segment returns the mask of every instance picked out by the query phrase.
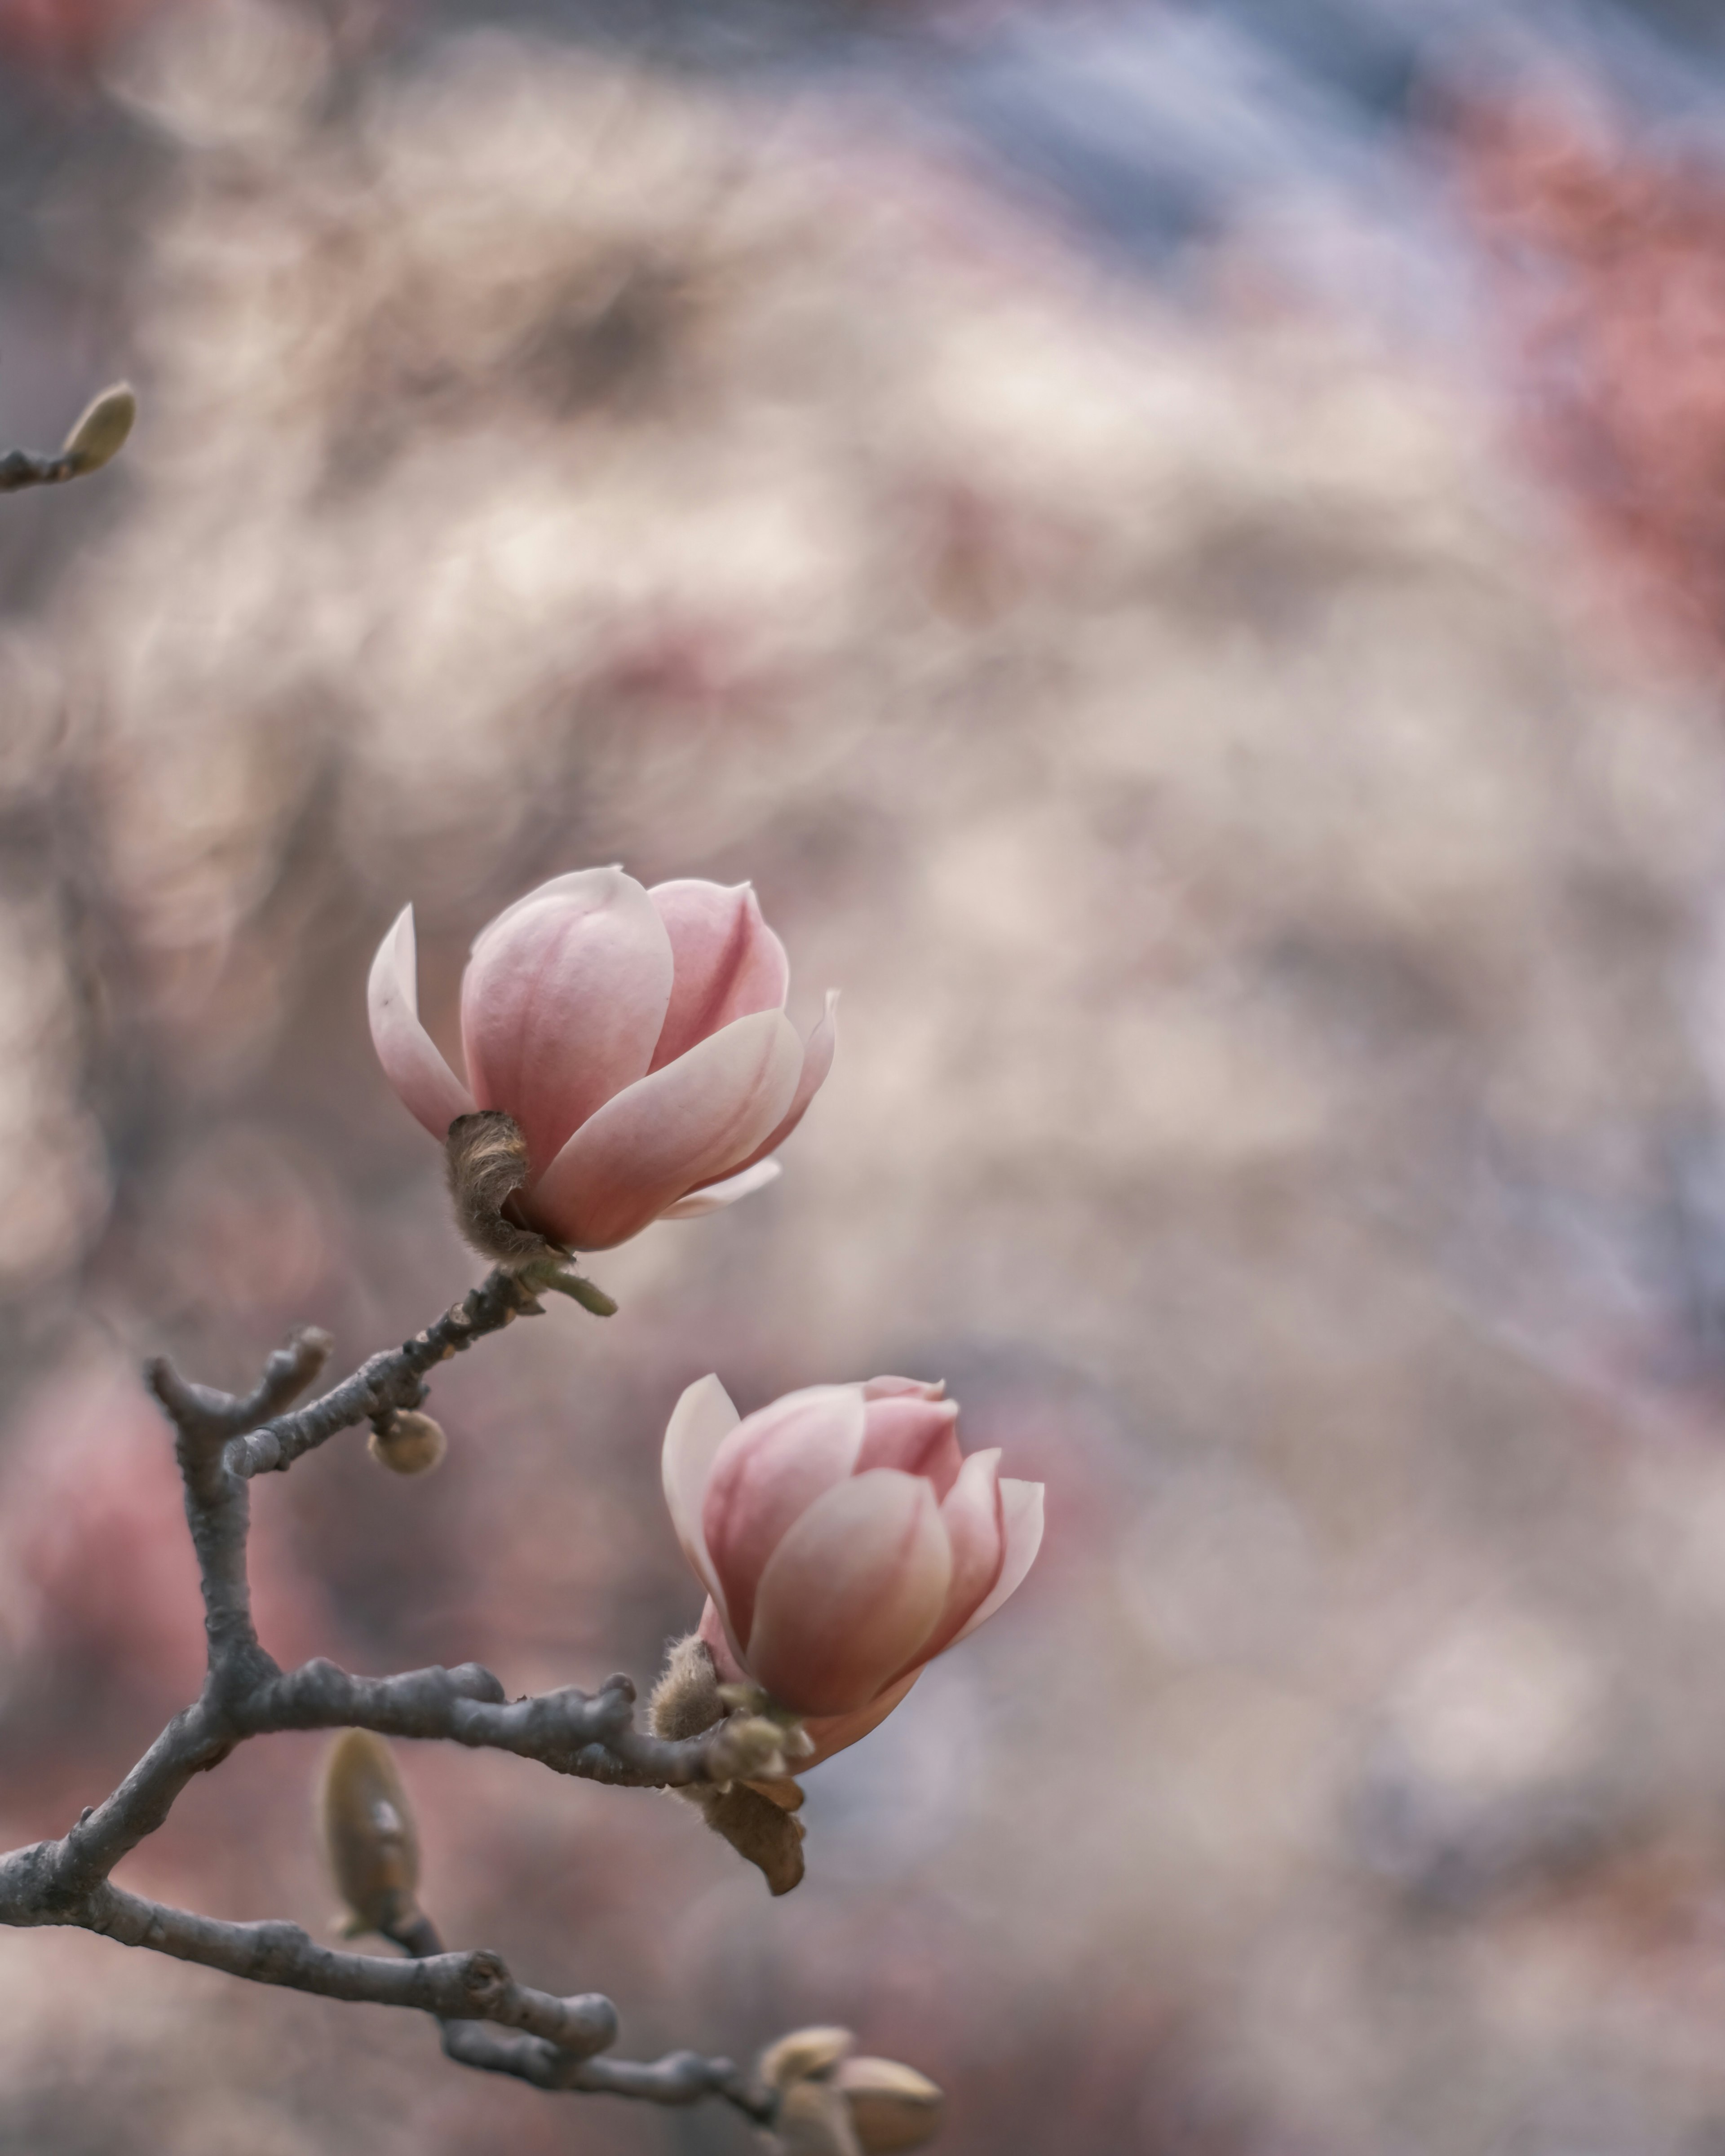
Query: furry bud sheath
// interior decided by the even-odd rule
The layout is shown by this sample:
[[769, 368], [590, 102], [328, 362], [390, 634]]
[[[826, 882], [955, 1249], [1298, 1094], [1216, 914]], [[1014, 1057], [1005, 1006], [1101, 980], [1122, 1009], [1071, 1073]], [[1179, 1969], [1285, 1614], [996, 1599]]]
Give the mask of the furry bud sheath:
[[[779, 1171], [770, 1157], [800, 1121], [830, 1067], [834, 1042], [834, 996], [805, 1041], [784, 1017], [789, 971], [783, 946], [762, 919], [752, 888], [685, 880], [646, 889], [617, 868], [598, 868], [554, 878], [501, 912], [476, 938], [461, 987], [461, 1026], [467, 1081], [457, 1077], [418, 1019], [413, 909], [404, 909], [377, 952], [368, 990], [372, 1040], [387, 1075], [407, 1108], [440, 1141], [475, 1112], [503, 1111], [526, 1151], [507, 1209], [487, 1215], [501, 1240], [506, 1226], [572, 1251], [613, 1248], [660, 1217], [691, 1218], [725, 1205], [771, 1181]], [[495, 1152], [485, 1133], [470, 1132], [460, 1149]], [[511, 1251], [482, 1241], [480, 1247], [511, 1262]]]
[[685, 1391], [668, 1427], [661, 1461], [665, 1496], [685, 1555], [711, 1595], [699, 1629], [724, 1680], [753, 1677], [778, 1705], [803, 1717], [814, 1763], [865, 1735], [903, 1697], [926, 1663], [983, 1624], [1019, 1585], [1034, 1558], [1042, 1533], [1042, 1486], [999, 1478], [998, 1450], [962, 1455], [957, 1441], [957, 1406], [940, 1397], [942, 1387], [891, 1378], [798, 1391], [742, 1420], [716, 1378], [708, 1376]]

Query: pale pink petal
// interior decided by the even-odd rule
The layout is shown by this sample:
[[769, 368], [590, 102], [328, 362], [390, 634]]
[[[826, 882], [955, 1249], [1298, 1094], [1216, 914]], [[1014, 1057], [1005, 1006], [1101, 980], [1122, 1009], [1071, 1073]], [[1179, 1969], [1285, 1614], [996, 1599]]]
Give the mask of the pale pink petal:
[[[804, 1717], [803, 1726], [814, 1751], [795, 1764], [798, 1775], [856, 1742], [876, 1727], [906, 1697], [926, 1666], [919, 1661], [916, 1668], [888, 1686], [879, 1696], [863, 1707], [839, 1716]], [[720, 1609], [709, 1595], [698, 1626], [698, 1636], [710, 1647], [721, 1682], [737, 1682], [751, 1675], [728, 1635]]]
[[730, 1635], [724, 1614], [711, 1596], [708, 1595], [696, 1634], [711, 1649], [721, 1682], [733, 1683], [747, 1678], [749, 1674]]
[[794, 1091], [781, 1118], [737, 1168], [744, 1169], [775, 1152], [799, 1123], [829, 1071], [835, 1050], [838, 991], [828, 991], [824, 1014], [801, 1047], [801, 1066]]
[[1027, 1575], [1040, 1546], [1044, 1528], [1044, 1486], [1004, 1477], [999, 1483], [1004, 1550], [1000, 1572], [991, 1590], [948, 1645], [966, 1638], [1004, 1604]]
[[674, 953], [675, 972], [670, 1001], [649, 1066], [656, 1070], [729, 1022], [756, 1012], [783, 1007], [788, 984], [788, 964], [783, 944], [762, 919], [752, 886], [728, 887], [692, 878], [654, 886], [648, 894], [664, 921]]
[[992, 1590], [1004, 1565], [1004, 1542], [998, 1471], [1000, 1455], [997, 1448], [966, 1457], [959, 1477], [941, 1504], [941, 1515], [952, 1551], [952, 1576], [942, 1614], [919, 1654], [919, 1661], [931, 1660], [956, 1638]]
[[527, 1194], [526, 1209], [532, 1225], [572, 1249], [593, 1250], [613, 1247], [636, 1234], [699, 1184], [738, 1170], [762, 1131], [777, 1120], [795, 1086], [799, 1047], [793, 1028], [774, 1010], [738, 1019], [661, 1070], [642, 1078], [598, 1110], [572, 1137]]
[[702, 1522], [702, 1510], [709, 1474], [720, 1448], [740, 1421], [737, 1411], [716, 1375], [708, 1375], [688, 1387], [680, 1396], [668, 1424], [661, 1455], [662, 1486], [674, 1527], [687, 1561], [711, 1594], [723, 1599], [708, 1552]]
[[660, 1217], [673, 1221], [699, 1218], [723, 1209], [777, 1180], [783, 1171], [777, 1160], [763, 1160], [740, 1173], [703, 1186], [666, 1209]]
[[876, 1467], [892, 1467], [927, 1477], [934, 1486], [937, 1497], [943, 1499], [958, 1478], [963, 1459], [956, 1436], [957, 1404], [911, 1394], [866, 1401], [865, 1438], [858, 1464], [860, 1471]]
[[474, 1091], [481, 1107], [505, 1109], [521, 1124], [534, 1170], [545, 1168], [568, 1138], [598, 1108], [646, 1073], [670, 993], [673, 958], [664, 924], [644, 888], [618, 869], [595, 869], [555, 879], [501, 915], [477, 938], [462, 988], [462, 1036]]
[[860, 1739], [875, 1727], [902, 1701], [921, 1675], [925, 1664], [919, 1662], [916, 1669], [891, 1684], [875, 1699], [864, 1707], [837, 1717], [811, 1717], [803, 1722], [804, 1731], [815, 1748], [813, 1754], [795, 1763], [795, 1771], [798, 1775]]
[[368, 1009], [372, 1040], [385, 1074], [403, 1102], [429, 1132], [442, 1142], [456, 1116], [472, 1111], [475, 1102], [426, 1032], [418, 1015], [416, 940], [412, 905], [404, 907], [378, 947], [368, 978]]
[[870, 1703], [913, 1659], [944, 1608], [952, 1568], [948, 1538], [929, 1485], [924, 1479], [881, 1468], [851, 1477], [824, 1492], [798, 1518], [773, 1552], [761, 1577], [747, 1658], [752, 1672], [778, 1702], [799, 1713], [845, 1714]]
[[865, 1399], [869, 1400], [914, 1394], [932, 1400], [943, 1399], [945, 1393], [945, 1381], [920, 1381], [894, 1375], [881, 1375], [865, 1382], [862, 1388]]
[[470, 957], [477, 951], [480, 943], [495, 936], [526, 908], [553, 897], [578, 893], [588, 888], [588, 880], [596, 874], [623, 874], [620, 863], [604, 865], [599, 869], [567, 872], [552, 878], [516, 899], [495, 916], [477, 932], [470, 948]]
[[750, 1644], [759, 1578], [775, 1548], [798, 1517], [824, 1492], [853, 1474], [864, 1440], [865, 1413], [860, 1392], [852, 1386], [817, 1387], [788, 1394], [747, 1418], [730, 1434], [719, 1449], [706, 1481], [702, 1519], [706, 1546], [719, 1580], [732, 1635], [745, 1652]]

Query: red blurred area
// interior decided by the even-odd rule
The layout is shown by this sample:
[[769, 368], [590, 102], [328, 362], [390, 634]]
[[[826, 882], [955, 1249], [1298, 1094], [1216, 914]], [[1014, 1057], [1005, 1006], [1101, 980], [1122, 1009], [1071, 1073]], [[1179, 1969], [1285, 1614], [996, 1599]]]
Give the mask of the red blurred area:
[[1725, 166], [1687, 147], [1674, 146], [1582, 93], [1546, 92], [1469, 105], [1453, 116], [1468, 208], [1487, 241], [1491, 290], [1508, 327], [1520, 382], [1522, 418], [1539, 464], [1579, 507], [1588, 533], [1637, 615], [1679, 655], [1712, 670], [1725, 665]]
[[0, 0], [0, 59], [51, 78], [76, 82], [86, 78], [118, 42], [151, 16], [162, 14], [185, 0]]
[[[19, 1415], [0, 1486], [0, 1666], [13, 1742], [8, 1746], [7, 1799], [28, 1804], [85, 1774], [88, 1750], [128, 1740], [140, 1747], [157, 1723], [196, 1697], [203, 1676], [202, 1609], [170, 1431], [136, 1376], [118, 1363], [96, 1359], [47, 1382]], [[286, 1546], [283, 1516], [261, 1507], [253, 1537], [253, 1602], [260, 1625], [291, 1660], [313, 1650], [320, 1632], [318, 1597]]]

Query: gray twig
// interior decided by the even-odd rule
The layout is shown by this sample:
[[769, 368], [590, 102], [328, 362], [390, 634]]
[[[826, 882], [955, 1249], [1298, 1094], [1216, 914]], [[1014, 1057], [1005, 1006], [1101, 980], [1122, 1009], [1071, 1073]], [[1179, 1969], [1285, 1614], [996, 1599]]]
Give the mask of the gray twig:
[[0, 494], [35, 486], [62, 483], [79, 475], [84, 467], [64, 452], [49, 456], [16, 449], [0, 455]]
[[[750, 2081], [730, 2060], [680, 2051], [654, 2062], [615, 2061], [578, 2055], [536, 2033], [506, 2034], [496, 2027], [479, 2025], [474, 2018], [439, 2017], [443, 2048], [449, 2059], [480, 2070], [506, 2074], [548, 2090], [613, 2093], [671, 2106], [687, 2106], [711, 2095], [721, 2097], [759, 2124], [770, 2123], [775, 2107], [772, 2093]], [[389, 1934], [422, 1968], [446, 1953], [434, 1924], [423, 1912]]]
[[675, 1787], [785, 1770], [772, 1724], [739, 1715], [689, 1738], [663, 1740], [634, 1727], [635, 1686], [614, 1676], [593, 1696], [571, 1687], [510, 1702], [498, 1677], [475, 1663], [365, 1679], [320, 1659], [284, 1672], [262, 1645], [252, 1621], [246, 1564], [250, 1476], [287, 1467], [342, 1429], [420, 1404], [431, 1368], [521, 1315], [539, 1313], [531, 1276], [498, 1270], [435, 1323], [295, 1411], [290, 1404], [319, 1374], [331, 1349], [327, 1335], [306, 1327], [270, 1357], [257, 1387], [240, 1398], [187, 1382], [164, 1358], [146, 1366], [146, 1378], [172, 1423], [205, 1606], [208, 1661], [200, 1697], [173, 1718], [116, 1791], [60, 1837], [0, 1855], [0, 1923], [71, 1926], [242, 1977], [336, 1999], [410, 2007], [436, 2016], [451, 2060], [556, 2090], [603, 2091], [672, 2106], [719, 2095], [759, 2122], [771, 2117], [771, 2097], [750, 2086], [732, 2062], [680, 2052], [649, 2064], [598, 2060], [616, 2035], [616, 2009], [600, 1994], [562, 1999], [517, 1985], [494, 1953], [447, 1951], [421, 1916], [393, 1936], [408, 1959], [332, 1951], [288, 1922], [229, 1923], [159, 1905], [111, 1885], [115, 1865], [159, 1826], [193, 1775], [214, 1768], [244, 1739], [290, 1729], [362, 1727], [390, 1737], [444, 1740], [513, 1753], [565, 1774], [624, 1786]]

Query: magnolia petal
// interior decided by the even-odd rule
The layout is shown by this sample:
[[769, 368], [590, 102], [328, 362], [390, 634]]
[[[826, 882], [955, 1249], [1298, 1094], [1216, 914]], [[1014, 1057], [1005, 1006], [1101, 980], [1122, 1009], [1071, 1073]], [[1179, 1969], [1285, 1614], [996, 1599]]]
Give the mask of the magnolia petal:
[[801, 1048], [801, 1066], [793, 1096], [781, 1118], [738, 1168], [746, 1168], [775, 1152], [798, 1125], [830, 1070], [836, 1045], [836, 1012], [839, 992], [828, 991], [824, 1014]]
[[412, 905], [404, 907], [378, 947], [369, 975], [367, 995], [371, 1032], [376, 1052], [390, 1083], [410, 1112], [441, 1142], [455, 1117], [474, 1111], [474, 1098], [451, 1069], [420, 1021], [418, 1012], [416, 937]]
[[647, 894], [665, 923], [673, 952], [675, 970], [670, 1000], [649, 1067], [656, 1070], [738, 1017], [783, 1006], [788, 986], [788, 963], [783, 944], [762, 919], [752, 885], [728, 888], [700, 879], [661, 883]]
[[1004, 1553], [1000, 1571], [990, 1591], [948, 1644], [952, 1645], [968, 1636], [1003, 1605], [1028, 1574], [1041, 1544], [1044, 1529], [1044, 1485], [1004, 1478], [999, 1481]]
[[814, 1748], [813, 1753], [798, 1761], [795, 1772], [799, 1775], [869, 1733], [903, 1700], [926, 1666], [920, 1661], [915, 1669], [894, 1682], [867, 1705], [846, 1714], [833, 1717], [814, 1717], [804, 1719], [803, 1728]]
[[588, 870], [553, 880], [500, 916], [477, 939], [462, 987], [462, 1036], [474, 1091], [480, 1106], [506, 1109], [522, 1128], [533, 1169], [544, 1169], [564, 1143], [599, 1107], [646, 1073], [670, 994], [673, 964], [669, 937], [644, 888], [619, 870]]
[[865, 1412], [860, 1394], [854, 1386], [814, 1387], [787, 1395], [738, 1424], [721, 1446], [706, 1481], [702, 1518], [706, 1548], [719, 1579], [732, 1635], [746, 1652], [750, 1644], [760, 1578], [776, 1547], [801, 1514], [827, 1491], [852, 1476], [865, 1439]]
[[941, 1616], [952, 1571], [949, 1544], [929, 1483], [893, 1469], [878, 1469], [853, 1476], [825, 1491], [792, 1525], [762, 1572], [747, 1650], [748, 1667], [773, 1697], [796, 1712], [822, 1715], [845, 1714], [870, 1703], [911, 1660]]
[[937, 1498], [943, 1499], [957, 1479], [963, 1460], [956, 1435], [957, 1404], [901, 1395], [865, 1401], [865, 1436], [858, 1464], [859, 1471], [886, 1466], [924, 1476], [933, 1484]]
[[710, 1374], [688, 1387], [680, 1396], [668, 1424], [661, 1454], [662, 1486], [675, 1531], [689, 1563], [711, 1594], [722, 1603], [723, 1597], [711, 1563], [702, 1525], [702, 1508], [709, 1476], [716, 1454], [741, 1418], [716, 1376]]
[[480, 944], [495, 935], [525, 909], [551, 898], [582, 891], [588, 886], [588, 880], [598, 874], [622, 874], [621, 864], [603, 865], [600, 869], [567, 872], [552, 878], [521, 896], [496, 914], [476, 934], [470, 948], [470, 957], [477, 952]]
[[764, 1129], [772, 1127], [795, 1087], [800, 1044], [783, 1014], [771, 1010], [736, 1020], [662, 1069], [639, 1079], [606, 1103], [573, 1133], [527, 1194], [526, 1209], [533, 1225], [571, 1248], [592, 1250], [613, 1247], [634, 1235], [701, 1183], [739, 1170]]
[[893, 1375], [881, 1375], [864, 1382], [862, 1390], [865, 1401], [914, 1394], [930, 1400], [942, 1399], [945, 1394], [945, 1381], [921, 1381]]
[[749, 1676], [732, 1639], [723, 1612], [710, 1594], [705, 1604], [696, 1635], [707, 1645], [711, 1652], [721, 1683], [736, 1683]]
[[665, 1209], [660, 1218], [675, 1220], [696, 1219], [722, 1209], [777, 1180], [782, 1173], [781, 1163], [771, 1159], [758, 1162], [752, 1168], [716, 1183], [706, 1184]]
[[941, 1504], [941, 1516], [952, 1548], [952, 1573], [947, 1599], [939, 1620], [921, 1652], [921, 1661], [931, 1660], [954, 1640], [994, 1586], [1004, 1564], [1004, 1541], [999, 1479], [999, 1450], [991, 1449], [967, 1456], [956, 1481]]

